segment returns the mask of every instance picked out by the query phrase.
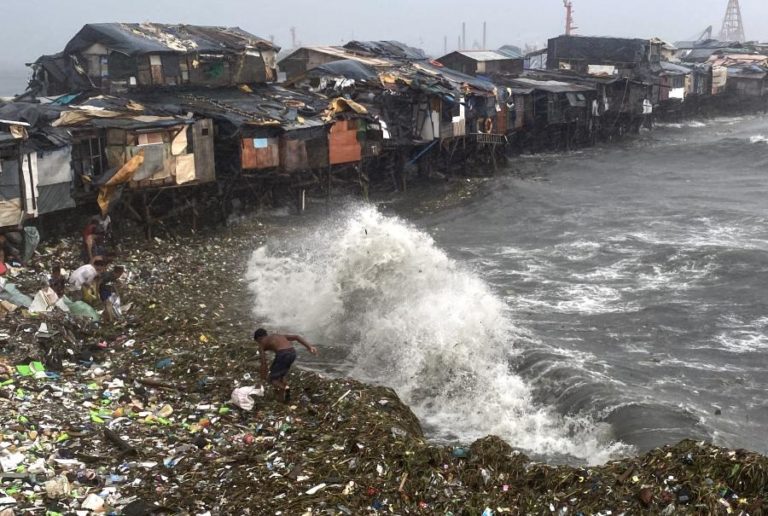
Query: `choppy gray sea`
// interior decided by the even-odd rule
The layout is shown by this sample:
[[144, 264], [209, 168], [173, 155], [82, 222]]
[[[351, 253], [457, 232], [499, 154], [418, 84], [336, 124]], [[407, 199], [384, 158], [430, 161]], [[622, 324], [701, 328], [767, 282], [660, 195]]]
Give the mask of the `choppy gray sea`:
[[315, 368], [392, 386], [415, 410], [434, 440], [467, 441], [493, 432], [537, 457], [556, 462], [597, 462], [691, 437], [767, 453], [765, 431], [768, 413], [768, 118], [744, 117], [662, 126], [631, 141], [572, 153], [518, 158], [511, 165], [521, 175], [498, 177], [467, 204], [410, 220], [386, 215], [371, 207], [354, 207], [309, 221], [310, 229], [289, 232], [254, 252], [249, 271], [256, 321], [308, 334], [325, 352]]

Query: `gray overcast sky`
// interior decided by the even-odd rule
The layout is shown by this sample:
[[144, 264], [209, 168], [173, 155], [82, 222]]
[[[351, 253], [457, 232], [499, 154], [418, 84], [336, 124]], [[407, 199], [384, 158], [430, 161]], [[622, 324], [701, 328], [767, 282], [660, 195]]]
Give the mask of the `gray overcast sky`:
[[[449, 36], [449, 50], [455, 49], [462, 21], [467, 21], [468, 43], [482, 39], [482, 21], [488, 21], [488, 46], [494, 48], [504, 44], [544, 43], [547, 38], [563, 33], [564, 11], [561, 0], [487, 0], [478, 3], [455, 0], [280, 0], [268, 2], [253, 0], [0, 0], [5, 23], [0, 35], [0, 62], [6, 70], [18, 67], [44, 53], [57, 52], [84, 23], [113, 21], [134, 22], [148, 21], [237, 26], [263, 37], [274, 35], [277, 43], [284, 47], [290, 47], [290, 26], [296, 26], [299, 41], [304, 44], [335, 44], [352, 39], [398, 39], [437, 55], [443, 51], [443, 36]], [[728, 0], [573, 0], [580, 35], [657, 36], [670, 40], [689, 38], [711, 24], [719, 31]], [[764, 0], [740, 0], [748, 39], [768, 40], [768, 2]]]

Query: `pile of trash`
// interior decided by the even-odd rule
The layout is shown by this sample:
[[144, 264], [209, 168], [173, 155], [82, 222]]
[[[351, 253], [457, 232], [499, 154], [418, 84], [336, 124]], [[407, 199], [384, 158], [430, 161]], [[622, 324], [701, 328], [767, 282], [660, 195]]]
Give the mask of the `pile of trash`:
[[[248, 254], [266, 237], [262, 229], [246, 225], [226, 234], [124, 243], [120, 252], [128, 273], [121, 293], [133, 306], [121, 323], [104, 323], [60, 310], [33, 313], [22, 307], [5, 314], [0, 329], [0, 516], [23, 514], [174, 514], [207, 515], [217, 514], [350, 515], [383, 513], [476, 515], [525, 514], [760, 514], [768, 508], [768, 458], [690, 441], [598, 467], [554, 467], [536, 463], [495, 436], [464, 446], [444, 446], [427, 441], [417, 419], [392, 390], [297, 370], [291, 375], [294, 403], [283, 404], [257, 382], [259, 360], [252, 341], [244, 274]], [[66, 258], [71, 241], [39, 248], [36, 269], [22, 271], [13, 279], [19, 292], [34, 291], [50, 261]]]

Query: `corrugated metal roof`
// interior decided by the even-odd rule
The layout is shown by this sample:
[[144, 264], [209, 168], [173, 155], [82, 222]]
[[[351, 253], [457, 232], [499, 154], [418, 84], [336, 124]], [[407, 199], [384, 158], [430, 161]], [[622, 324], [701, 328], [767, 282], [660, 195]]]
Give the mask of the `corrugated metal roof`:
[[369, 53], [373, 56], [395, 59], [414, 60], [423, 60], [427, 59], [427, 55], [421, 49], [409, 46], [399, 41], [389, 40], [391, 41], [352, 41], [343, 46], [344, 48], [354, 52], [356, 51]]
[[685, 75], [689, 74], [693, 71], [690, 68], [669, 62], [663, 60], [660, 64], [662, 70], [667, 73]]
[[523, 85], [538, 90], [556, 93], [577, 92], [594, 91], [594, 88], [565, 82], [550, 80], [540, 80], [525, 78], [518, 78], [510, 81], [510, 84]]
[[458, 53], [476, 61], [482, 62], [504, 60], [509, 60], [514, 58], [496, 51], [480, 51], [466, 50], [464, 51], [458, 51]]
[[304, 50], [309, 50], [336, 57], [340, 60], [349, 59], [374, 67], [388, 67], [396, 65], [395, 61], [387, 59], [374, 57], [366, 57], [356, 53], [347, 50], [342, 47], [328, 46], [314, 46], [312, 47], [303, 47], [292, 54], [286, 57], [283, 61], [290, 59], [295, 53]]
[[64, 53], [69, 54], [84, 50], [96, 43], [100, 43], [114, 50], [131, 56], [152, 53], [172, 52], [176, 53], [199, 52], [222, 53], [243, 51], [249, 49], [280, 49], [269, 41], [249, 33], [237, 27], [218, 27], [187, 25], [174, 25], [154, 23], [98, 23], [96, 24], [86, 24], [66, 46]]

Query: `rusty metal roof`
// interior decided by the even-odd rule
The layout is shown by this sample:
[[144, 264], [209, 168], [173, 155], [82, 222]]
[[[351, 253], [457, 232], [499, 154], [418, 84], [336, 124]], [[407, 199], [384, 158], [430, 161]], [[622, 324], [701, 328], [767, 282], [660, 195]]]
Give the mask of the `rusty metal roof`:
[[66, 46], [64, 53], [69, 54], [82, 51], [96, 44], [100, 44], [114, 51], [132, 56], [153, 53], [234, 53], [251, 49], [258, 50], [280, 50], [269, 41], [249, 33], [237, 27], [218, 27], [187, 25], [179, 24], [175, 25], [152, 23], [99, 23], [85, 25]]
[[353, 60], [369, 66], [378, 68], [395, 66], [397, 62], [391, 59], [367, 56], [346, 49], [342, 47], [330, 46], [314, 46], [310, 47], [302, 47], [293, 52], [281, 60], [280, 64], [293, 58], [295, 54], [304, 51], [311, 51], [320, 53], [337, 58], [340, 60]]

